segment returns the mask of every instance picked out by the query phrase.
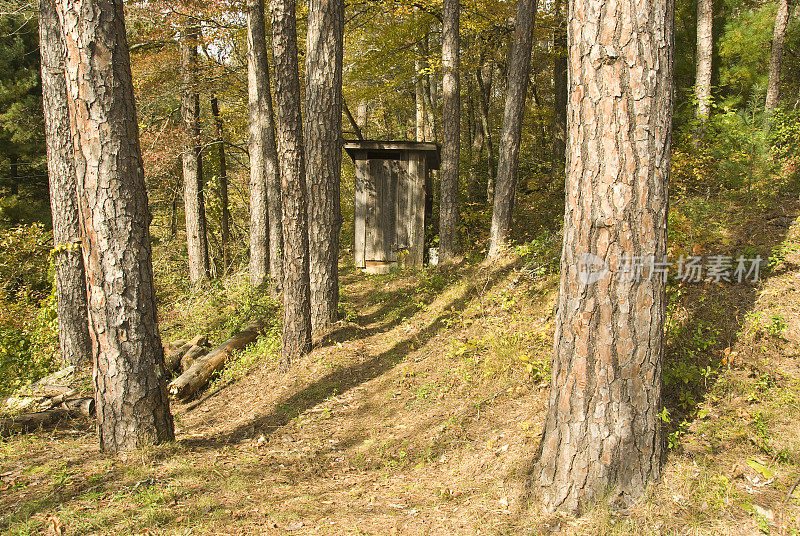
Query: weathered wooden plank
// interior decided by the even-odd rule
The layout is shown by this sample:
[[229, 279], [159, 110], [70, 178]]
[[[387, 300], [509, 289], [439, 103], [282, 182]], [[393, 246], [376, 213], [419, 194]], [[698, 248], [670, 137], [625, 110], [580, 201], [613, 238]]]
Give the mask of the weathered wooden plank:
[[410, 180], [409, 167], [410, 160], [408, 151], [404, 151], [403, 159], [397, 167], [397, 182], [395, 212], [395, 236], [396, 250], [404, 252], [401, 264], [405, 265], [405, 259], [407, 251], [410, 247], [411, 228], [409, 218], [410, 214], [409, 191]]
[[384, 178], [383, 165], [383, 160], [367, 160], [368, 175], [369, 179], [365, 182], [366, 199], [365, 208], [366, 233], [365, 244], [365, 261], [384, 260], [383, 255], [383, 235], [380, 224], [382, 215], [381, 204], [382, 200], [381, 195]]
[[409, 172], [409, 188], [411, 231], [411, 244], [407, 266], [419, 269], [423, 268], [425, 232], [425, 188], [427, 172], [427, 160], [424, 154], [417, 152], [413, 161], [415, 169], [412, 174], [410, 165]]
[[355, 266], [359, 268], [365, 268], [366, 213], [367, 201], [366, 181], [368, 180], [369, 165], [362, 152], [355, 161], [356, 168], [355, 185], [354, 229], [354, 246], [353, 244]]
[[385, 174], [386, 180], [384, 184], [385, 188], [383, 194], [383, 239], [385, 260], [389, 262], [395, 262], [397, 258], [396, 202], [398, 191], [398, 184], [400, 161], [392, 159], [384, 161]]

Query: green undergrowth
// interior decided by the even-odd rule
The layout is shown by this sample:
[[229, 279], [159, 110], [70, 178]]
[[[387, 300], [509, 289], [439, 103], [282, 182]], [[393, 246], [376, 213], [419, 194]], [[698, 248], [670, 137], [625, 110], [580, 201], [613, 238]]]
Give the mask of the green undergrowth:
[[246, 272], [238, 272], [226, 278], [214, 280], [192, 287], [173, 286], [166, 288], [169, 282], [157, 281], [157, 287], [160, 287], [159, 318], [162, 338], [166, 341], [184, 338], [190, 339], [200, 334], [206, 335], [214, 343], [222, 342], [253, 320], [261, 320], [274, 328], [280, 324], [279, 304], [271, 298], [267, 288], [254, 288], [250, 283]]

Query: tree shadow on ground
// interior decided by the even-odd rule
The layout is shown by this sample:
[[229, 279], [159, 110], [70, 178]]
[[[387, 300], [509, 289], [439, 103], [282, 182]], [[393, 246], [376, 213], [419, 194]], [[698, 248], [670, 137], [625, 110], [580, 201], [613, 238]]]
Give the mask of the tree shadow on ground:
[[[379, 305], [375, 310], [367, 313], [354, 311], [356, 319], [335, 328], [315, 343], [315, 347], [324, 347], [339, 342], [368, 337], [392, 329], [435, 300], [439, 293], [449, 284], [453, 283], [470, 268], [463, 262], [459, 264], [440, 267], [425, 275], [417, 271], [408, 271], [400, 272], [399, 277], [408, 279], [405, 281], [394, 279], [398, 286], [392, 290], [377, 288], [385, 281], [381, 276], [371, 281], [373, 288], [365, 292], [370, 297], [361, 301], [367, 302], [357, 305], [368, 309], [372, 306]], [[424, 286], [420, 292], [420, 285]], [[355, 280], [351, 275], [350, 280]]]
[[272, 410], [257, 416], [216, 437], [210, 438], [192, 438], [181, 441], [187, 446], [201, 448], [214, 448], [226, 444], [238, 442], [259, 432], [267, 436], [277, 429], [289, 423], [292, 419], [327, 399], [384, 374], [406, 358], [415, 348], [419, 348], [431, 341], [441, 330], [447, 328], [448, 321], [459, 314], [462, 309], [480, 292], [486, 292], [505, 277], [520, 264], [518, 260], [490, 271], [487, 283], [480, 288], [474, 285], [467, 286], [442, 308], [440, 313], [424, 327], [414, 331], [389, 349], [350, 367], [339, 368], [315, 380], [296, 393], [290, 395], [274, 404]]

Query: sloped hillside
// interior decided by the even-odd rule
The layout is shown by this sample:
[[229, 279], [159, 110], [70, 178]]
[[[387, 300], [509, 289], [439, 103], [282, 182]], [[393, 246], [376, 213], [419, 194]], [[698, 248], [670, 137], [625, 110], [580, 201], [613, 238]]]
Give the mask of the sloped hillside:
[[743, 207], [732, 204], [715, 208], [719, 220], [733, 223], [695, 235], [676, 234], [672, 245], [676, 253], [689, 243], [707, 254], [750, 250], [772, 255], [765, 280], [757, 285], [704, 284], [671, 286], [665, 385], [665, 463], [663, 480], [639, 508], [623, 513], [596, 508], [580, 519], [542, 514], [526, 478], [535, 458], [546, 403], [559, 238], [545, 235], [518, 248], [496, 266], [466, 263], [454, 268], [370, 277], [348, 271], [343, 274], [344, 322], [284, 376], [276, 372], [274, 336], [241, 354], [198, 400], [174, 405], [178, 441], [114, 459], [99, 453], [89, 423], [76, 421], [57, 429], [9, 438], [0, 445], [0, 530], [5, 534], [323, 534], [327, 535], [574, 534], [797, 534], [800, 529], [800, 492], [796, 488], [800, 465], [800, 225], [796, 198], [738, 219]]

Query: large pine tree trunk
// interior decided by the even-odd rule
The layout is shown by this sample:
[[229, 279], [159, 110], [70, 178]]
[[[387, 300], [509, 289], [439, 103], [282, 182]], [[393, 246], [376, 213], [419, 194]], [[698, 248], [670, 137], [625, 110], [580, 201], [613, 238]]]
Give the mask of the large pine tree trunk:
[[341, 163], [342, 70], [344, 18], [344, 0], [310, 0], [308, 24], [306, 61], [305, 156], [309, 206], [309, 231], [312, 328], [314, 333], [322, 333], [338, 320], [339, 282], [338, 274], [339, 234], [341, 228], [340, 197]]
[[778, 104], [780, 85], [780, 79], [783, 51], [789, 12], [789, 4], [788, 0], [779, 0], [775, 21], [771, 52], [769, 67], [769, 76], [765, 104], [765, 111], [768, 115], [776, 108]]
[[697, 36], [695, 97], [697, 102], [696, 117], [703, 124], [708, 118], [710, 113], [713, 46], [713, 0], [698, 0], [697, 13]]
[[228, 269], [230, 262], [230, 215], [228, 189], [227, 162], [226, 159], [223, 121], [220, 114], [218, 100], [216, 96], [212, 96], [211, 101], [211, 108], [215, 123], [217, 139], [217, 145], [218, 163], [219, 167], [217, 180], [218, 192], [221, 208], [221, 235], [222, 257], [224, 270]]
[[282, 235], [280, 179], [270, 85], [264, 4], [264, 0], [247, 0], [248, 37], [248, 87], [250, 174], [250, 276], [252, 285], [259, 286], [265, 283], [269, 274], [272, 284], [271, 288], [273, 297], [280, 297], [282, 285]]
[[64, 46], [54, 0], [41, 0], [39, 7], [40, 46], [47, 157], [56, 269], [55, 278], [60, 350], [61, 358], [65, 365], [78, 365], [90, 360], [92, 355], [88, 327], [86, 286], [85, 271], [80, 249], [80, 228], [76, 192], [76, 178], [74, 155], [69, 124], [68, 100], [65, 74]]
[[281, 370], [287, 370], [293, 359], [311, 350], [311, 327], [308, 230], [307, 217], [306, 186], [301, 113], [301, 104], [296, 33], [295, 0], [274, 0], [272, 4], [272, 43], [275, 66], [275, 107], [281, 183], [282, 188], [284, 315], [281, 357]]
[[514, 38], [508, 61], [507, 90], [502, 131], [499, 147], [498, 169], [496, 177], [493, 205], [493, 214], [490, 234], [489, 259], [499, 255], [505, 247], [510, 227], [517, 181], [517, 173], [523, 116], [527, 92], [534, 29], [537, 6], [537, 0], [518, 0]]
[[196, 88], [197, 64], [197, 49], [199, 38], [199, 27], [191, 26], [184, 29], [180, 42], [182, 84], [181, 111], [184, 129], [184, 144], [182, 157], [184, 188], [184, 201], [190, 281], [195, 282], [207, 280], [209, 276], [209, 262], [204, 197], [199, 115], [200, 111], [199, 95]]
[[[533, 481], [548, 508], [574, 512], [606, 496], [618, 506], [627, 507], [644, 493], [646, 486], [660, 475], [661, 440], [658, 414], [661, 403], [661, 371], [665, 309], [665, 281], [661, 273], [644, 269], [642, 278], [624, 268], [626, 260], [663, 259], [666, 252], [668, 188], [671, 137], [673, 0], [649, 0], [644, 3], [616, 3], [609, 0], [570, 0], [569, 55], [570, 100], [567, 163], [568, 172], [560, 287], [548, 411]], [[611, 272], [600, 270], [601, 262], [612, 268]], [[602, 12], [599, 25], [581, 21], [596, 21]]]
[[76, 162], [78, 207], [81, 218], [82, 243], [88, 284], [90, 331], [95, 365], [94, 377], [98, 428], [101, 448], [106, 451], [131, 450], [145, 445], [174, 439], [173, 421], [169, 410], [163, 352], [156, 318], [149, 227], [150, 216], [145, 185], [122, 0], [59, 0], [58, 5], [66, 51], [68, 99]]
[[459, 208], [459, 166], [460, 144], [460, 94], [459, 65], [459, 0], [444, 0], [443, 9], [443, 28], [442, 51], [443, 75], [443, 136], [441, 166], [439, 240], [439, 258], [442, 263], [452, 261], [459, 251], [458, 238]]
[[564, 172], [567, 130], [567, 19], [563, 6], [567, 0], [556, 0], [555, 7], [556, 26], [554, 32], [553, 42], [554, 48], [554, 103], [552, 172], [560, 175]]

